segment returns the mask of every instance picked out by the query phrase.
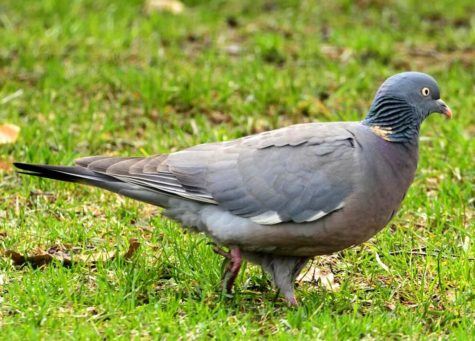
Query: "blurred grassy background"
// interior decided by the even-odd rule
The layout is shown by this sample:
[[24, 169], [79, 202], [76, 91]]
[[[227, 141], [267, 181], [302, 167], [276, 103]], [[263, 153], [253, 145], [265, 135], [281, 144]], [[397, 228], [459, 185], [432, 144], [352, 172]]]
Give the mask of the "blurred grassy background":
[[[129, 237], [138, 238], [142, 243], [139, 255], [129, 262], [119, 260], [92, 268], [78, 265], [69, 270], [58, 266], [41, 270], [15, 269], [7, 259], [0, 258], [0, 339], [75, 338], [154, 338], [158, 336], [190, 338], [266, 337], [307, 339], [366, 338], [461, 338], [474, 337], [474, 210], [475, 4], [472, 0], [427, 2], [413, 1], [184, 1], [185, 10], [178, 14], [148, 9], [143, 1], [74, 0], [4, 1], [0, 1], [0, 123], [16, 124], [22, 129], [17, 143], [0, 146], [0, 247], [26, 253], [57, 244], [79, 253], [126, 249]], [[419, 173], [395, 221], [370, 242], [332, 257], [320, 257], [315, 263], [333, 274], [341, 288], [336, 292], [302, 282], [298, 291], [303, 304], [297, 309], [289, 309], [281, 302], [272, 302], [275, 294], [257, 268], [249, 267], [241, 274], [235, 299], [220, 301], [220, 258], [212, 253], [203, 236], [190, 235], [159, 215], [159, 209], [88, 188], [16, 176], [9, 164], [14, 160], [42, 163], [71, 163], [75, 157], [98, 154], [123, 155], [150, 155], [177, 150], [198, 143], [224, 140], [300, 122], [362, 119], [381, 81], [394, 73], [409, 70], [428, 72], [438, 80], [443, 97], [455, 113], [452, 122], [435, 115], [423, 124]], [[388, 271], [374, 259], [378, 254]]]

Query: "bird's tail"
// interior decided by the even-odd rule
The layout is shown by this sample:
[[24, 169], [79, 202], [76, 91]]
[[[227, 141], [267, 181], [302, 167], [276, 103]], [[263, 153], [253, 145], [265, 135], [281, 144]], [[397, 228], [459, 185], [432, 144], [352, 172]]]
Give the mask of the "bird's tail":
[[78, 166], [59, 166], [39, 164], [13, 163], [16, 168], [20, 169], [19, 173], [24, 174], [68, 182], [81, 183], [100, 187], [104, 186], [97, 186], [102, 182], [108, 183], [113, 182], [123, 182], [115, 178], [107, 175], [92, 171], [84, 167]]
[[82, 166], [83, 163], [94, 158], [78, 160], [79, 166], [61, 166], [38, 164], [14, 163], [14, 166], [20, 170], [19, 173], [45, 178], [69, 182], [78, 183], [94, 186], [138, 200], [162, 207], [168, 207], [169, 195], [156, 191], [152, 191], [140, 186], [125, 182], [118, 178], [100, 172], [94, 171]]

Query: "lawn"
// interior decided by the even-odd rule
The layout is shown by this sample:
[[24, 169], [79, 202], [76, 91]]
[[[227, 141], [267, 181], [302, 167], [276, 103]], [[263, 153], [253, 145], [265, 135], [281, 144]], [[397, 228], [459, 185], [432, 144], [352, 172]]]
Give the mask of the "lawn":
[[[52, 248], [66, 251], [75, 261], [70, 268], [57, 261], [35, 270], [32, 266], [15, 267], [9, 257], [0, 257], [0, 340], [127, 339], [225, 339], [270, 338], [281, 339], [475, 339], [475, 226], [474, 222], [475, 142], [475, 4], [472, 0], [427, 2], [415, 1], [219, 1], [185, 1], [185, 10], [177, 14], [146, 9], [143, 1], [70, 0], [4, 0], [0, 2], [0, 123], [14, 124], [22, 128], [16, 143], [0, 144], [0, 248], [30, 255]], [[420, 159], [417, 176], [398, 214], [388, 227], [367, 243], [328, 257], [317, 258], [312, 266], [334, 275], [334, 287], [302, 280], [296, 289], [301, 306], [291, 309], [278, 297], [259, 268], [249, 265], [239, 276], [234, 297], [222, 298], [220, 287], [221, 258], [212, 251], [205, 236], [184, 232], [177, 224], [161, 216], [160, 209], [95, 189], [16, 175], [10, 163], [16, 161], [70, 165], [75, 158], [90, 155], [152, 155], [174, 151], [199, 143], [226, 140], [299, 122], [353, 120], [363, 118], [379, 85], [386, 77], [406, 69], [431, 73], [440, 83], [442, 96], [455, 113], [451, 122], [435, 114], [424, 123], [421, 133]], [[132, 257], [123, 257], [134, 237], [141, 245]], [[120, 256], [96, 262], [90, 260], [113, 252]]]

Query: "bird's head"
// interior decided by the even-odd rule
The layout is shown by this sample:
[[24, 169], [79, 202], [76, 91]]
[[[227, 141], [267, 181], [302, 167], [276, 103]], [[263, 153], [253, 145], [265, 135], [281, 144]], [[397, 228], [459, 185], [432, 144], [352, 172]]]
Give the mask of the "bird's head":
[[381, 86], [377, 92], [367, 116], [363, 123], [369, 126], [379, 135], [389, 141], [396, 142], [406, 142], [418, 137], [419, 129], [420, 125], [424, 119], [432, 113], [441, 113], [451, 119], [452, 112], [442, 99], [440, 99], [440, 92], [437, 82], [430, 76], [426, 74], [418, 72], [403, 72], [395, 75], [387, 79]]

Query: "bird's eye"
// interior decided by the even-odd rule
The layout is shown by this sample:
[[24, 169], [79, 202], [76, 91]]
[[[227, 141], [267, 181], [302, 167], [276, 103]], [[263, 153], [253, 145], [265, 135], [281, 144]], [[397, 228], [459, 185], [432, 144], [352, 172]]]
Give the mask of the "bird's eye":
[[426, 87], [425, 87], [421, 89], [421, 94], [426, 97], [427, 96], [430, 94], [430, 89]]

